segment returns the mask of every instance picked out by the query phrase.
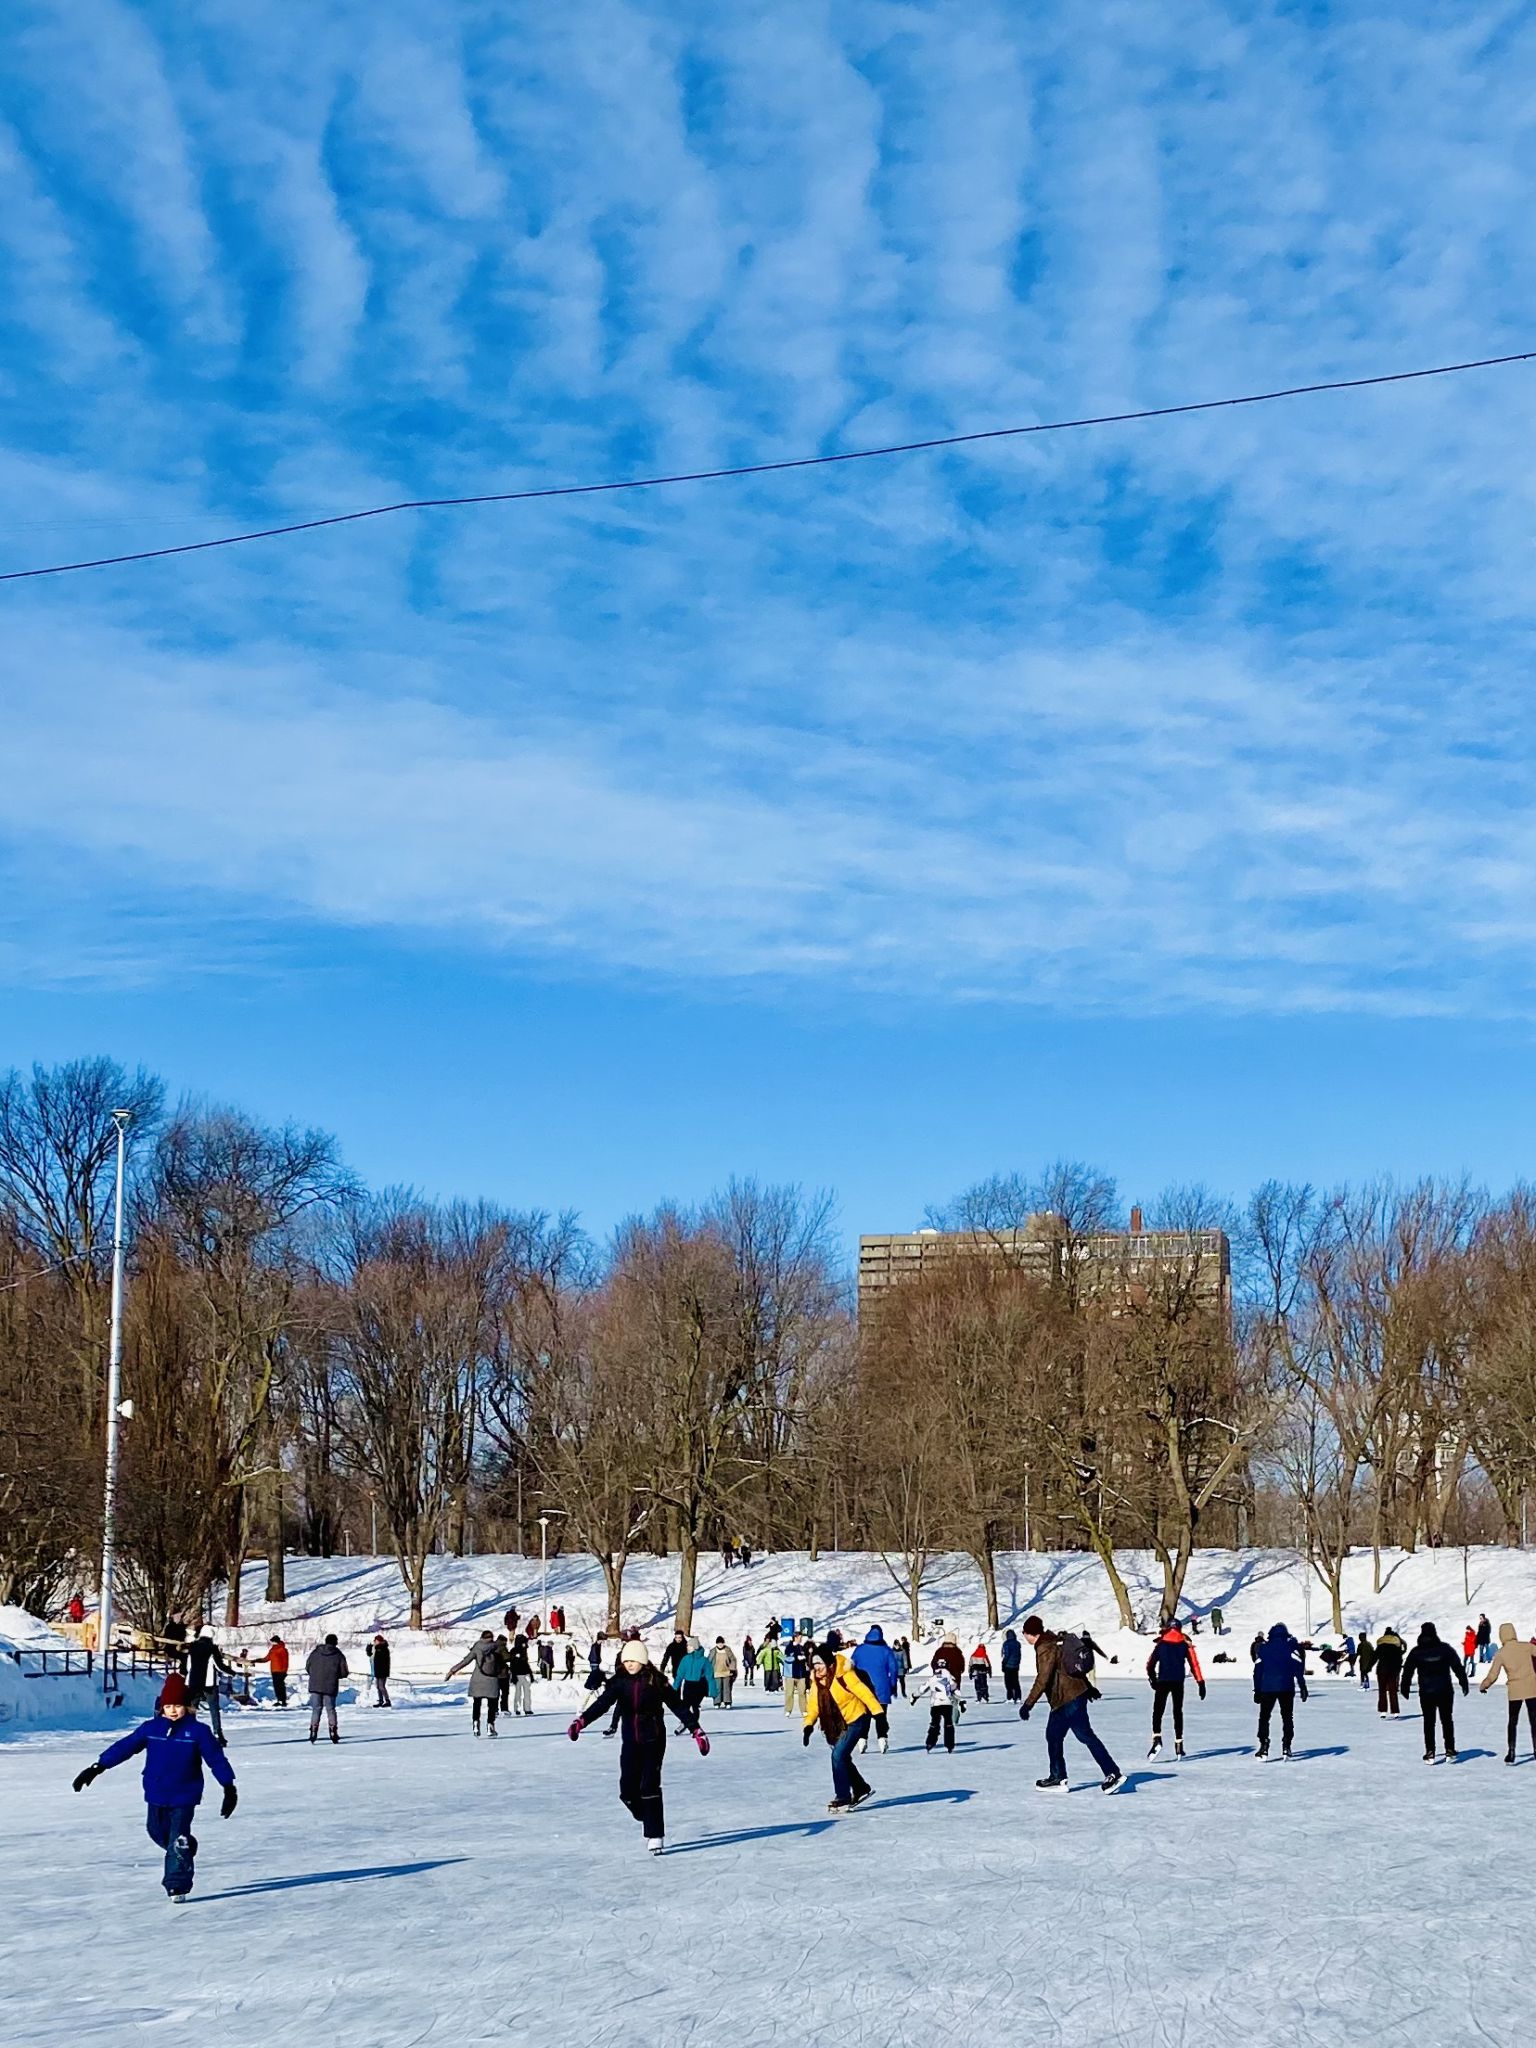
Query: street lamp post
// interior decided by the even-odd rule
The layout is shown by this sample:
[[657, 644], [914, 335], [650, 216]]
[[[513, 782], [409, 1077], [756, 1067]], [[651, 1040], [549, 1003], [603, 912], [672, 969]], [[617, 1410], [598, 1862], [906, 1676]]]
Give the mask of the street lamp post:
[[131, 1112], [123, 1108], [112, 1112], [116, 1133], [116, 1165], [106, 1420], [103, 1538], [97, 1637], [105, 1692], [111, 1692], [111, 1641], [116, 1550], [115, 1513], [119, 1456], [119, 1431], [126, 1405], [121, 1400], [122, 1317], [124, 1278], [124, 1195], [126, 1132]]
[[547, 1531], [549, 1519], [548, 1515], [541, 1513], [538, 1519], [541, 1537], [541, 1595], [540, 1612], [541, 1626], [547, 1626], [548, 1603], [547, 1598]]

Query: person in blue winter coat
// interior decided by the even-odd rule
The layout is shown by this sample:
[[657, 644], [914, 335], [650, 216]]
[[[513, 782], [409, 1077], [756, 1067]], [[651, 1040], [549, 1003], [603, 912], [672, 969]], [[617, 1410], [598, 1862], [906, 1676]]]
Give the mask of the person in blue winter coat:
[[220, 1814], [227, 1820], [238, 1804], [234, 1773], [222, 1746], [209, 1727], [198, 1721], [188, 1703], [186, 1682], [178, 1671], [170, 1673], [163, 1684], [158, 1714], [115, 1742], [73, 1780], [73, 1790], [83, 1791], [101, 1774], [143, 1752], [143, 1790], [146, 1803], [146, 1829], [152, 1841], [165, 1852], [163, 1885], [172, 1903], [185, 1903], [192, 1891], [197, 1840], [191, 1832], [195, 1811], [203, 1796], [205, 1763], [224, 1790]]
[[[899, 1659], [893, 1648], [886, 1644], [881, 1626], [872, 1625], [863, 1643], [852, 1652], [851, 1661], [879, 1701], [881, 1710], [873, 1719], [879, 1749], [882, 1753], [888, 1750], [889, 1727], [888, 1710], [901, 1676]], [[860, 1747], [867, 1750], [867, 1736]]]
[[1254, 1698], [1259, 1707], [1258, 1758], [1268, 1758], [1270, 1726], [1275, 1706], [1279, 1706], [1282, 1730], [1282, 1753], [1285, 1758], [1291, 1757], [1294, 1731], [1294, 1704], [1297, 1691], [1304, 1702], [1308, 1697], [1302, 1650], [1283, 1623], [1274, 1624], [1254, 1655]]
[[1016, 1632], [1011, 1628], [1005, 1632], [1000, 1652], [1000, 1666], [1004, 1682], [1006, 1700], [1017, 1704], [1023, 1701], [1020, 1676], [1022, 1661], [1022, 1646]]

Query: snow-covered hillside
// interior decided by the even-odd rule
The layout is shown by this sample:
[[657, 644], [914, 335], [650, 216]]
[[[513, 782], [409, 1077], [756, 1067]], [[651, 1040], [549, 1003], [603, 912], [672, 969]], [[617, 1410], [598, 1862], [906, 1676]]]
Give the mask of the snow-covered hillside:
[[44, 1622], [20, 1608], [0, 1605], [0, 1739], [19, 1730], [109, 1728], [133, 1715], [150, 1712], [155, 1688], [149, 1679], [129, 1683], [123, 1709], [114, 1711], [104, 1702], [97, 1680], [84, 1674], [42, 1674], [37, 1651], [63, 1652], [71, 1646]]
[[[298, 1647], [332, 1629], [348, 1644], [383, 1630], [392, 1639], [397, 1671], [426, 1674], [440, 1670], [445, 1652], [488, 1625], [498, 1628], [509, 1604], [526, 1616], [542, 1607], [539, 1558], [489, 1557], [429, 1560], [425, 1632], [413, 1640], [406, 1626], [408, 1604], [393, 1560], [292, 1558], [288, 1566], [289, 1600], [275, 1607], [263, 1603], [265, 1567], [249, 1567], [242, 1584], [242, 1627], [222, 1633], [233, 1645], [259, 1647], [276, 1628]], [[759, 1640], [770, 1617], [802, 1617], [852, 1633], [878, 1621], [889, 1634], [907, 1631], [907, 1604], [878, 1555], [786, 1553], [727, 1571], [717, 1556], [702, 1563], [693, 1623], [698, 1634], [738, 1643], [749, 1630]], [[1536, 1631], [1536, 1553], [1482, 1547], [1464, 1559], [1460, 1550], [1383, 1556], [1383, 1591], [1374, 1594], [1369, 1553], [1351, 1560], [1346, 1587], [1346, 1623], [1372, 1632], [1389, 1622], [1408, 1630], [1427, 1618], [1459, 1633], [1469, 1611], [1516, 1621], [1524, 1634]], [[1327, 1596], [1314, 1578], [1309, 1611], [1305, 1569], [1293, 1552], [1212, 1550], [1196, 1554], [1182, 1610], [1205, 1620], [1221, 1606], [1230, 1649], [1240, 1651], [1254, 1632], [1279, 1620], [1320, 1642], [1330, 1633]], [[1037, 1610], [1056, 1626], [1086, 1627], [1123, 1661], [1136, 1655], [1136, 1638], [1119, 1639], [1113, 1600], [1099, 1561], [1081, 1554], [1008, 1553], [997, 1560], [1003, 1626]], [[984, 1634], [985, 1608], [979, 1576], [968, 1559], [950, 1555], [936, 1561], [924, 1581], [924, 1632], [945, 1621], [969, 1647]], [[605, 1619], [603, 1577], [591, 1559], [561, 1557], [548, 1566], [548, 1602], [564, 1606], [569, 1631], [584, 1646]], [[624, 1621], [658, 1636], [671, 1628], [678, 1585], [677, 1559], [633, 1561], [625, 1581]], [[1119, 1555], [1138, 1613], [1150, 1627], [1157, 1614], [1161, 1581], [1151, 1553]], [[1246, 1655], [1232, 1667], [1246, 1675]]]

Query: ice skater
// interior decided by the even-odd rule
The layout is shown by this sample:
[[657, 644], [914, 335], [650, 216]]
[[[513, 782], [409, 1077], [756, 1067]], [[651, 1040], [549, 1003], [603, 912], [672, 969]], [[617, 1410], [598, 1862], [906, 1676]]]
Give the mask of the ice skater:
[[313, 1648], [306, 1661], [306, 1674], [310, 1698], [310, 1720], [308, 1738], [311, 1744], [317, 1743], [322, 1711], [326, 1717], [330, 1742], [337, 1744], [340, 1739], [337, 1718], [337, 1702], [341, 1683], [349, 1676], [349, 1665], [339, 1647], [337, 1634], [328, 1633], [322, 1645]]
[[862, 1804], [873, 1795], [853, 1760], [853, 1753], [881, 1708], [875, 1694], [854, 1666], [829, 1643], [814, 1649], [811, 1659], [811, 1682], [803, 1729], [803, 1743], [808, 1747], [814, 1729], [819, 1725], [830, 1747], [834, 1794], [827, 1811], [839, 1817]]
[[1506, 1682], [1507, 1728], [1506, 1765], [1516, 1762], [1516, 1743], [1522, 1711], [1526, 1716], [1531, 1737], [1533, 1757], [1536, 1757], [1536, 1652], [1531, 1643], [1519, 1641], [1514, 1624], [1507, 1622], [1499, 1624], [1499, 1648], [1494, 1654], [1480, 1686], [1480, 1693], [1486, 1693], [1502, 1674]]
[[955, 1724], [958, 1695], [954, 1682], [947, 1670], [934, 1669], [926, 1682], [911, 1695], [914, 1706], [925, 1694], [931, 1698], [928, 1727], [924, 1747], [931, 1754], [942, 1738], [947, 1753], [953, 1754], [956, 1741]]
[[[863, 1642], [852, 1652], [851, 1663], [880, 1703], [879, 1711], [874, 1716], [873, 1727], [880, 1751], [884, 1753], [889, 1747], [889, 1708], [900, 1677], [899, 1659], [893, 1648], [886, 1644], [881, 1626], [871, 1625]], [[860, 1745], [861, 1753], [869, 1748], [867, 1733]]]
[[1254, 1660], [1254, 1699], [1259, 1708], [1257, 1757], [1262, 1761], [1270, 1755], [1270, 1730], [1275, 1707], [1279, 1707], [1282, 1735], [1282, 1757], [1290, 1760], [1294, 1735], [1294, 1707], [1297, 1691], [1304, 1702], [1308, 1697], [1303, 1652], [1284, 1623], [1274, 1623]]
[[1175, 1757], [1184, 1757], [1184, 1695], [1187, 1678], [1193, 1678], [1202, 1702], [1206, 1696], [1206, 1686], [1194, 1646], [1176, 1621], [1163, 1630], [1147, 1660], [1146, 1671], [1153, 1693], [1152, 1735], [1148, 1756], [1155, 1756], [1161, 1751], [1164, 1708], [1171, 1702]]
[[990, 1703], [991, 1659], [984, 1642], [979, 1642], [969, 1661], [969, 1673], [976, 1700], [980, 1704]]
[[197, 1719], [188, 1699], [188, 1686], [179, 1672], [171, 1672], [163, 1683], [156, 1716], [113, 1743], [72, 1781], [75, 1792], [83, 1791], [101, 1774], [143, 1752], [143, 1791], [146, 1804], [146, 1832], [164, 1854], [163, 1886], [172, 1903], [186, 1903], [192, 1891], [197, 1840], [191, 1832], [196, 1809], [204, 1793], [204, 1763], [224, 1790], [220, 1814], [227, 1819], [234, 1813], [238, 1799], [233, 1769], [212, 1730]]
[[647, 1851], [658, 1856], [665, 1850], [665, 1827], [662, 1774], [666, 1745], [665, 1710], [670, 1710], [688, 1731], [702, 1756], [710, 1754], [709, 1739], [701, 1729], [696, 1708], [685, 1701], [654, 1666], [643, 1643], [634, 1638], [623, 1643], [614, 1676], [583, 1713], [567, 1727], [571, 1741], [576, 1741], [585, 1728], [614, 1708], [620, 1714], [621, 1738], [619, 1796], [624, 1806], [641, 1823]]
[[1000, 1667], [1004, 1683], [1005, 1701], [1016, 1704], [1022, 1704], [1022, 1689], [1020, 1677], [1022, 1662], [1022, 1647], [1015, 1631], [1011, 1628], [1005, 1632], [1001, 1648]]
[[1454, 1761], [1457, 1756], [1453, 1711], [1454, 1687], [1458, 1682], [1465, 1697], [1469, 1691], [1467, 1666], [1452, 1647], [1440, 1639], [1434, 1624], [1425, 1622], [1403, 1669], [1402, 1696], [1410, 1700], [1414, 1681], [1418, 1679], [1424, 1732], [1424, 1762], [1436, 1762], [1435, 1737], [1437, 1720], [1442, 1733], [1445, 1758]]
[[1378, 1714], [1382, 1717], [1395, 1716], [1399, 1710], [1399, 1689], [1406, 1647], [1404, 1640], [1393, 1628], [1387, 1628], [1377, 1639], [1374, 1669], [1377, 1683]]
[[1112, 1792], [1123, 1780], [1119, 1767], [1091, 1725], [1088, 1713], [1089, 1702], [1100, 1697], [1082, 1667], [1084, 1652], [1078, 1637], [1058, 1637], [1046, 1628], [1039, 1617], [1032, 1615], [1021, 1625], [1024, 1638], [1035, 1653], [1035, 1678], [1030, 1692], [1019, 1710], [1020, 1719], [1027, 1721], [1036, 1702], [1045, 1696], [1050, 1708], [1047, 1723], [1048, 1776], [1036, 1781], [1038, 1789], [1068, 1789], [1064, 1742], [1069, 1733], [1086, 1746], [1102, 1772], [1103, 1790]]
[[445, 1682], [450, 1681], [460, 1672], [469, 1669], [470, 1675], [468, 1689], [473, 1735], [480, 1737], [482, 1708], [486, 1716], [488, 1737], [497, 1738], [497, 1719], [502, 1689], [503, 1672], [506, 1661], [490, 1629], [485, 1629], [476, 1643], [445, 1675]]
[[392, 1654], [390, 1645], [382, 1633], [377, 1633], [372, 1641], [370, 1664], [375, 1693], [375, 1705], [380, 1708], [392, 1708], [388, 1685], [392, 1667]]

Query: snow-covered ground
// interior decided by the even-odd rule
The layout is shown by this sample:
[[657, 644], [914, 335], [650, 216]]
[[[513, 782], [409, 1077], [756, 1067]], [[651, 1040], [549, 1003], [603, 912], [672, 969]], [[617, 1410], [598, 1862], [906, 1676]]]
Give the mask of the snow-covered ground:
[[51, 1652], [61, 1662], [65, 1650], [78, 1650], [39, 1619], [21, 1609], [0, 1604], [0, 1741], [22, 1729], [63, 1728], [121, 1728], [127, 1714], [142, 1715], [152, 1711], [156, 1689], [151, 1679], [124, 1679], [124, 1711], [114, 1712], [103, 1699], [99, 1680], [84, 1673], [44, 1672], [40, 1652]]
[[1528, 2032], [1530, 1857], [1536, 1764], [1502, 1765], [1503, 1698], [1458, 1702], [1463, 1761], [1425, 1768], [1415, 1720], [1383, 1724], [1356, 1687], [1324, 1684], [1299, 1711], [1298, 1761], [1254, 1762], [1251, 1700], [1234, 1684], [1192, 1706], [1188, 1761], [1146, 1762], [1147, 1687], [1113, 1680], [1095, 1718], [1131, 1778], [1106, 1798], [1077, 1750], [1072, 1796], [1039, 1793], [1044, 1731], [999, 1703], [967, 1713], [955, 1756], [921, 1751], [922, 1710], [896, 1705], [893, 1753], [864, 1759], [877, 1801], [841, 1822], [827, 1819], [828, 1761], [759, 1696], [708, 1718], [713, 1755], [674, 1740], [667, 1765], [669, 1855], [653, 1863], [616, 1798], [617, 1746], [592, 1731], [573, 1749], [562, 1709], [504, 1725], [500, 1741], [471, 1740], [463, 1705], [344, 1710], [342, 1747], [308, 1747], [299, 1713], [249, 1712], [228, 1717], [242, 1804], [228, 1824], [205, 1802], [195, 1905], [178, 1913], [162, 1897], [133, 1765], [75, 1796], [69, 1784], [100, 1738], [33, 1734], [0, 1745], [0, 2039], [24, 2048], [187, 2041], [300, 2041], [354, 2048], [537, 2044], [542, 2048], [891, 2044], [953, 2039], [1152, 2048], [1187, 2040], [1309, 2044], [1513, 2042]]

